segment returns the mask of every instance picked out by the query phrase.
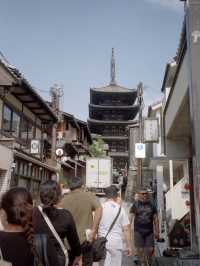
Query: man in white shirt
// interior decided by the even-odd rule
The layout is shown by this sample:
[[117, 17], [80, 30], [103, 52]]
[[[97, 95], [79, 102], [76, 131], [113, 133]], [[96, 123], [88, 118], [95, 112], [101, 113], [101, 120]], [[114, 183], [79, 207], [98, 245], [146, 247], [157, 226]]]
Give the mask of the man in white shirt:
[[[122, 266], [122, 254], [124, 247], [125, 243], [125, 251], [127, 256], [130, 256], [132, 254], [131, 241], [131, 236], [130, 223], [127, 215], [123, 207], [121, 207], [121, 210], [117, 219], [115, 223], [107, 237], [107, 241], [106, 246], [107, 251], [105, 260], [99, 263], [100, 266]], [[114, 185], [109, 187], [105, 190], [107, 201], [101, 205], [103, 209], [101, 221], [100, 221], [98, 233], [99, 237], [106, 235], [111, 225], [116, 217], [118, 213], [120, 208], [120, 204], [118, 202], [118, 193], [117, 189]]]

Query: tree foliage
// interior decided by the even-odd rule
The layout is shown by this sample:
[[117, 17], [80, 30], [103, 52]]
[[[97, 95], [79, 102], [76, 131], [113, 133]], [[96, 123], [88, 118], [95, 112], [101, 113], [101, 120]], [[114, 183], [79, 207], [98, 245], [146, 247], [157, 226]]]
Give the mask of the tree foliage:
[[92, 155], [94, 157], [102, 157], [106, 156], [106, 150], [105, 152], [104, 147], [105, 143], [100, 137], [95, 140], [93, 142], [89, 147], [89, 151]]

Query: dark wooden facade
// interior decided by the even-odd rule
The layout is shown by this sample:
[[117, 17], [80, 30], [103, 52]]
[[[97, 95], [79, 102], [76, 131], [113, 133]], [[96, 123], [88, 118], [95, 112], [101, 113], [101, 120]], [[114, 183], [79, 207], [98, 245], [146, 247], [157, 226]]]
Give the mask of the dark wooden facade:
[[137, 96], [137, 91], [133, 89], [130, 89], [117, 85], [115, 77], [115, 66], [114, 49], [112, 49], [111, 66], [111, 80], [109, 85], [104, 87], [98, 88], [91, 88], [90, 93], [89, 116], [88, 123], [91, 133], [101, 135], [103, 140], [109, 145], [109, 149], [108, 153], [113, 159], [113, 168], [118, 171], [120, 171], [128, 168], [129, 148], [128, 142], [127, 126], [135, 123], [134, 120], [138, 112], [139, 108], [135, 103]]
[[136, 91], [132, 89], [128, 89], [117, 85], [118, 84], [111, 84], [107, 86], [100, 88], [94, 88], [90, 89], [89, 117], [88, 122], [91, 133], [101, 135], [103, 140], [109, 145], [109, 154], [113, 159], [113, 168], [119, 171], [125, 168], [128, 164], [128, 158], [129, 154], [128, 141], [127, 126], [133, 123], [138, 111], [138, 106], [134, 105], [137, 95]]
[[[33, 196], [37, 195], [40, 183], [57, 175], [58, 169], [55, 160], [51, 157], [52, 141], [52, 126], [57, 123], [57, 118], [53, 112], [32, 86], [19, 71], [18, 69], [11, 65], [4, 59], [0, 57], [0, 151], [1, 156], [5, 156], [3, 160], [0, 158], [0, 171], [1, 175], [0, 180], [0, 195], [11, 187], [18, 186], [26, 187], [31, 192]], [[40, 147], [37, 152], [38, 153], [31, 154], [31, 140], [37, 140]], [[1, 153], [5, 151], [5, 155], [1, 155]]]

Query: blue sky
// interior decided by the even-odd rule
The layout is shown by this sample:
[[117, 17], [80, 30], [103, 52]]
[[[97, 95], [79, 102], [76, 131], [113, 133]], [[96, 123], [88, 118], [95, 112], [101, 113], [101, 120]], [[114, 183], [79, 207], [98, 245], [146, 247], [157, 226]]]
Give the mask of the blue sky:
[[[7, 58], [11, 64], [15, 65], [37, 89], [47, 91], [56, 82], [64, 87], [64, 98], [62, 102], [62, 109], [84, 120], [88, 118], [89, 87], [99, 87], [110, 83], [110, 66], [111, 48], [115, 47], [116, 69], [116, 77], [118, 84], [134, 89], [141, 80], [147, 86], [145, 93], [145, 106], [161, 98], [160, 90], [163, 78], [166, 63], [175, 55], [179, 40], [183, 18], [183, 4], [178, 0], [48, 0], [20, 0], [16, 1], [8, 0], [1, 0], [0, 30], [1, 34], [0, 50]], [[49, 96], [48, 92], [39, 92], [47, 100]]]

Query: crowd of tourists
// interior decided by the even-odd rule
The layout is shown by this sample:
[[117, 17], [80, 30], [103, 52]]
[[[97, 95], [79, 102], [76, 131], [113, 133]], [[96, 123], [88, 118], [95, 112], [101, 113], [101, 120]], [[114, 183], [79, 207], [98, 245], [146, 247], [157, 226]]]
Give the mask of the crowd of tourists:
[[[52, 180], [45, 181], [40, 187], [39, 198], [39, 204], [34, 204], [30, 193], [24, 188], [18, 187], [12, 188], [3, 195], [1, 199], [1, 207], [0, 214], [2, 227], [0, 231], [0, 265], [5, 266], [79, 266], [90, 266], [98, 264], [100, 266], [121, 266], [123, 255], [130, 256], [134, 253], [132, 239], [132, 234], [134, 237], [134, 246], [137, 250], [137, 254], [141, 260], [141, 265], [145, 265], [144, 259], [144, 250], [147, 249], [148, 256], [153, 256], [154, 238], [159, 238], [158, 224], [156, 208], [152, 205], [148, 199], [148, 194], [146, 190], [141, 189], [130, 210], [129, 217], [119, 197], [117, 188], [113, 185], [105, 189], [106, 199], [102, 204], [97, 197], [83, 188], [81, 178], [75, 177], [69, 181], [70, 192], [63, 195], [61, 187], [56, 181]], [[131, 225], [134, 217], [134, 234], [133, 234]]]

